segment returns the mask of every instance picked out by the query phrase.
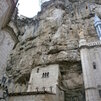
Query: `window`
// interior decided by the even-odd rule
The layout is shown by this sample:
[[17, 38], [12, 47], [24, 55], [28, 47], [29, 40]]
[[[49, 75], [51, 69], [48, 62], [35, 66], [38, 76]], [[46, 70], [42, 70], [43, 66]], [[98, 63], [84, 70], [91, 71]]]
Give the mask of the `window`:
[[36, 88], [37, 93], [39, 88], [37, 87], [36, 87]]
[[37, 68], [37, 73], [39, 73], [39, 68]]
[[99, 90], [99, 95], [101, 99], [101, 90]]
[[47, 77], [49, 77], [49, 72], [47, 72]]
[[49, 72], [46, 72], [42, 74], [42, 78], [48, 78], [49, 76]]
[[45, 73], [43, 73], [42, 76], [43, 79], [45, 77]]
[[42, 91], [45, 91], [45, 87], [41, 88], [44, 90]]
[[88, 9], [87, 5], [86, 8], [87, 9]]
[[4, 76], [3, 75], [2, 80], [3, 86], [6, 82], [7, 78]]
[[47, 73], [45, 73], [45, 79], [47, 77]]
[[93, 62], [93, 68], [96, 69], [96, 64], [97, 63]]
[[50, 91], [52, 94], [52, 88], [54, 87], [50, 86]]

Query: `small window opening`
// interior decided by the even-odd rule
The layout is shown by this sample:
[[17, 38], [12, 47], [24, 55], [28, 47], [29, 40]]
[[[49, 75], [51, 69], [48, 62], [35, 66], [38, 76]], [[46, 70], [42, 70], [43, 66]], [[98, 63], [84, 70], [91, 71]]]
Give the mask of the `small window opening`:
[[49, 76], [49, 72], [46, 73], [46, 72], [42, 74], [42, 78], [48, 78]]
[[87, 9], [88, 9], [87, 5], [86, 8]]
[[47, 73], [45, 73], [45, 79], [47, 77]]
[[2, 84], [4, 85], [6, 82], [7, 79], [4, 75], [2, 78]]
[[42, 76], [43, 79], [45, 77], [45, 73], [43, 73]]
[[49, 77], [49, 71], [47, 74], [47, 77]]
[[44, 90], [42, 91], [45, 91], [45, 87], [41, 88]]
[[93, 68], [96, 69], [96, 64], [97, 63], [93, 62]]
[[51, 85], [50, 87], [50, 91], [52, 94], [52, 91], [53, 87]]
[[37, 86], [36, 89], [37, 93], [39, 89]]
[[99, 95], [101, 99], [101, 90], [99, 90]]
[[37, 68], [37, 73], [39, 73], [39, 68]]

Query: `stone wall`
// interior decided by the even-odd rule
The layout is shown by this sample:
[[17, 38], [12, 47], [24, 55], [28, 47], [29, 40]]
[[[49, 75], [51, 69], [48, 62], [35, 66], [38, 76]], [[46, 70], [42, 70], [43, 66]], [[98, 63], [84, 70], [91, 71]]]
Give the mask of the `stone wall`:
[[81, 39], [80, 42], [81, 44], [81, 40], [83, 44], [80, 46], [81, 50], [80, 49], [81, 54], [81, 58], [82, 62], [83, 73], [85, 88], [86, 100], [92, 101], [96, 101], [100, 100], [101, 96], [100, 97], [100, 92], [99, 92], [101, 89], [101, 80], [100, 82], [101, 74], [101, 70], [100, 68], [101, 64], [100, 60], [101, 56], [100, 51], [101, 53], [101, 43], [100, 41], [96, 42], [93, 42], [87, 43], [85, 39]]
[[59, 88], [57, 86], [56, 90], [58, 90], [56, 92], [58, 93], [54, 94], [46, 91], [42, 91], [28, 92], [23, 92], [13, 93], [9, 93], [9, 95], [7, 99], [9, 100], [7, 101], [44, 101], [42, 100], [47, 101], [64, 101], [64, 91], [63, 91]]
[[[16, 42], [11, 36], [14, 36], [11, 34], [15, 33], [13, 31], [11, 28], [12, 31], [10, 31], [8, 27], [7, 26], [7, 25], [9, 22], [13, 13], [14, 9], [16, 6], [16, 4], [18, 0], [13, 0], [15, 1], [11, 0], [0, 0], [0, 71], [1, 69], [0, 74], [0, 79], [2, 77], [6, 70], [7, 65], [7, 61], [8, 57], [11, 52], [11, 51], [13, 48]], [[17, 39], [16, 37], [15, 39]]]
[[32, 70], [30, 79], [28, 87], [28, 92], [35, 91], [47, 91], [52, 93], [56, 93], [54, 94], [58, 93], [56, 91], [57, 86], [59, 83], [59, 79], [61, 79], [61, 77], [59, 69], [59, 65], [57, 65], [53, 64], [55, 65], [51, 65], [44, 67], [37, 67]]
[[0, 78], [3, 76], [6, 70], [7, 62], [8, 57], [10, 54], [12, 49], [13, 49], [15, 42], [14, 41], [9, 34], [10, 33], [8, 33], [5, 31], [1, 31], [0, 34]]

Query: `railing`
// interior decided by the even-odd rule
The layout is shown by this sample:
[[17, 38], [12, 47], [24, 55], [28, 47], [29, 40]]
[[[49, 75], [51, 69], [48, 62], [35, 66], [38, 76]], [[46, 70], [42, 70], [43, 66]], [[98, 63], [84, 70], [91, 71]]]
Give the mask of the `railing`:
[[91, 48], [89, 47], [101, 46], [101, 41], [96, 41], [94, 42], [88, 42], [90, 43], [85, 42], [81, 42], [79, 45], [80, 49], [82, 47], [86, 47]]

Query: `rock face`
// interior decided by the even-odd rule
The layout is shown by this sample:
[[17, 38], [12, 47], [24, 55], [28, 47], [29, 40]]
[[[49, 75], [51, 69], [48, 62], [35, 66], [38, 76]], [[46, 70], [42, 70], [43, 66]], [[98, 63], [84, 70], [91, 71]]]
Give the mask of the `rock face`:
[[[84, 88], [83, 84], [82, 73], [81, 62], [79, 50], [79, 38], [78, 34], [81, 28], [85, 30], [85, 36], [88, 42], [92, 40], [98, 40], [93, 23], [94, 13], [97, 13], [101, 18], [101, 9], [100, 0], [93, 1], [87, 0], [88, 1], [76, 0], [50, 0], [50, 1], [43, 3], [41, 12], [39, 12], [37, 16], [31, 19], [26, 18], [24, 19], [17, 19], [17, 26], [19, 30], [19, 33], [16, 33], [20, 41], [16, 46], [9, 58], [6, 70], [8, 76], [11, 82], [9, 86], [9, 91], [12, 92], [17, 92], [22, 91], [20, 92], [26, 91], [28, 84], [28, 83], [30, 76], [31, 70], [37, 66], [42, 66], [52, 64], [59, 64], [62, 76], [61, 85], [62, 87], [65, 91], [65, 95], [66, 101], [69, 101], [72, 97], [72, 101], [76, 100], [74, 99], [80, 99], [77, 101], [83, 101], [84, 99], [84, 92], [83, 88]], [[11, 88], [13, 87], [14, 89]]]

